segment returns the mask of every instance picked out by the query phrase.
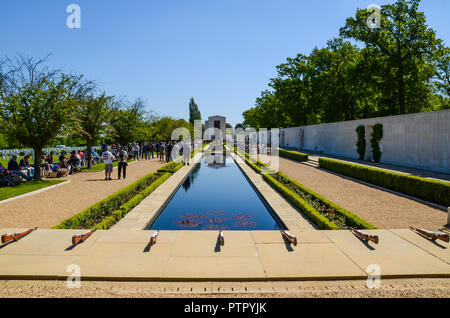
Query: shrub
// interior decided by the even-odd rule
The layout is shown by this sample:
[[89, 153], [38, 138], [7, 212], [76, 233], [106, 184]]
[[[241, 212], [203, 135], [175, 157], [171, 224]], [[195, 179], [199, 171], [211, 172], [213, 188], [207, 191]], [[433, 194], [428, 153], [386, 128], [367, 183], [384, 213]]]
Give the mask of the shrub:
[[165, 173], [150, 185], [135, 196], [130, 200], [124, 204], [118, 209], [112, 212], [112, 215], [105, 218], [93, 228], [97, 229], [103, 229], [105, 230], [110, 228], [126, 215], [130, 211], [135, 207], [165, 181], [170, 177], [171, 173]]
[[174, 173], [180, 169], [184, 164], [183, 162], [179, 162], [182, 160], [175, 160], [177, 161], [172, 161], [158, 169], [157, 172], [163, 173], [164, 172]]
[[415, 197], [441, 204], [446, 206], [450, 206], [450, 183], [442, 181], [432, 180], [384, 170], [351, 163], [344, 162], [326, 158], [319, 158], [319, 167], [332, 171], [357, 179], [399, 192]]
[[353, 227], [360, 229], [376, 229], [376, 227], [336, 204], [330, 201], [313, 191], [304, 186], [296, 181], [281, 173], [278, 173], [273, 177], [286, 186], [293, 188], [295, 193], [301, 197], [312, 206], [315, 210], [323, 215], [332, 222], [342, 229], [347, 229]]
[[324, 216], [318, 212], [310, 205], [304, 200], [292, 191], [273, 178], [272, 176], [265, 174], [263, 177], [265, 181], [266, 181], [296, 207], [300, 210], [315, 224], [321, 229], [338, 230], [339, 228], [337, 225], [331, 222]]
[[292, 159], [298, 161], [308, 161], [308, 155], [306, 154], [293, 151], [289, 151], [282, 149], [278, 149], [279, 151], [279, 155], [282, 157], [284, 157]]
[[133, 183], [118, 191], [104, 199], [96, 203], [84, 210], [52, 228], [61, 229], [86, 229], [94, 226], [112, 213], [122, 205], [127, 202], [161, 176], [161, 173], [151, 173], [137, 180]]
[[382, 153], [380, 150], [379, 142], [383, 137], [383, 125], [381, 124], [376, 124], [373, 129], [373, 131], [371, 135], [371, 141], [370, 139], [372, 150], [372, 155], [373, 159], [375, 162], [379, 162], [381, 157]]
[[365, 126], [363, 125], [361, 125], [356, 128], [356, 132], [358, 137], [358, 140], [356, 145], [357, 147], [357, 152], [359, 156], [359, 160], [364, 160], [366, 148], [365, 131]]

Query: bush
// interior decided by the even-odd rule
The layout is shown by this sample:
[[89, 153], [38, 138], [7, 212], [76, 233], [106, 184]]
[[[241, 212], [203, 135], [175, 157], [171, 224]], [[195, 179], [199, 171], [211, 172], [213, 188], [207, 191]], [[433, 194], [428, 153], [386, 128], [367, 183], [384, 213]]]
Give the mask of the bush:
[[332, 171], [357, 179], [399, 192], [415, 197], [441, 204], [446, 206], [450, 206], [450, 182], [431, 180], [423, 178], [384, 170], [351, 163], [344, 162], [326, 158], [319, 158], [319, 167]]
[[282, 157], [284, 157], [292, 159], [298, 161], [308, 161], [308, 155], [306, 154], [293, 151], [289, 151], [282, 149], [278, 149], [279, 151], [279, 155]]
[[358, 140], [356, 145], [357, 147], [357, 152], [359, 156], [359, 160], [364, 160], [366, 148], [365, 131], [365, 126], [363, 125], [361, 125], [356, 128], [356, 132], [358, 137]]
[[59, 224], [52, 228], [59, 229], [85, 229], [94, 227], [98, 223], [99, 223], [106, 217], [112, 214], [117, 209], [151, 184], [162, 175], [160, 173], [151, 173], [137, 180], [133, 183], [109, 196]]
[[382, 154], [379, 144], [380, 141], [383, 137], [383, 125], [381, 124], [376, 124], [373, 129], [373, 131], [371, 135], [371, 141], [370, 139], [372, 150], [372, 155], [373, 159], [375, 162], [379, 162]]
[[300, 196], [318, 212], [323, 215], [333, 223], [337, 225], [341, 229], [348, 229], [354, 227], [360, 229], [376, 229], [376, 227], [336, 204], [326, 199], [320, 195], [304, 186], [296, 181], [281, 173], [277, 173], [274, 177], [278, 181], [282, 181], [281, 184], [287, 185], [295, 189], [293, 192]]
[[266, 181], [296, 207], [300, 210], [315, 224], [321, 229], [334, 230], [339, 230], [339, 227], [335, 224], [331, 222], [324, 216], [318, 212], [310, 205], [303, 199], [276, 180], [272, 176], [265, 174], [267, 175], [263, 175], [264, 180]]
[[174, 173], [180, 169], [184, 164], [183, 162], [180, 162], [180, 160], [175, 160], [177, 161], [172, 161], [158, 169], [157, 172], [163, 173], [168, 172], [173, 174]]
[[126, 215], [130, 211], [135, 207], [165, 181], [170, 177], [171, 173], [165, 173], [151, 184], [151, 185], [146, 188], [123, 205], [118, 209], [113, 212], [112, 215], [105, 218], [93, 228], [97, 229], [101, 229], [105, 230], [110, 228]]

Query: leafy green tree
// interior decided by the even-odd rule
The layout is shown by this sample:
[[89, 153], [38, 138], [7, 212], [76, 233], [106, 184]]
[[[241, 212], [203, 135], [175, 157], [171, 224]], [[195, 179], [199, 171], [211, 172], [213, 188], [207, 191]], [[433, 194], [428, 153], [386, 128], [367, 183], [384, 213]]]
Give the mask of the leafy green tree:
[[201, 120], [201, 114], [199, 110], [198, 105], [195, 103], [194, 98], [191, 97], [189, 104], [189, 123], [193, 125], [195, 120]]
[[85, 139], [87, 147], [88, 165], [89, 169], [91, 166], [91, 159], [92, 147], [96, 141], [98, 142], [102, 134], [106, 132], [106, 128], [111, 117], [112, 110], [112, 97], [108, 96], [103, 92], [101, 95], [97, 96], [90, 95], [80, 100], [77, 109], [77, 118], [81, 133]]
[[126, 145], [133, 141], [137, 141], [139, 130], [140, 132], [145, 122], [144, 119], [145, 113], [143, 101], [138, 98], [132, 105], [122, 100], [116, 100], [114, 104], [116, 105], [113, 111], [112, 110], [110, 124], [112, 129], [110, 132], [111, 139], [114, 140], [121, 145]]
[[360, 41], [378, 57], [377, 64], [378, 74], [382, 79], [382, 91], [387, 103], [388, 111], [390, 115], [402, 114], [420, 111], [423, 106], [429, 104], [430, 88], [427, 84], [432, 78], [435, 73], [432, 65], [438, 57], [439, 47], [443, 41], [435, 37], [435, 31], [427, 26], [424, 13], [418, 10], [420, 0], [397, 0], [395, 3], [381, 6], [381, 24], [379, 28], [371, 28], [366, 24], [371, 13], [364, 9], [358, 10], [355, 17], [348, 18], [345, 25], [340, 31], [342, 36]]
[[41, 180], [40, 165], [40, 159], [42, 155], [42, 150], [48, 143], [65, 129], [70, 126], [75, 116], [76, 101], [93, 89], [93, 83], [85, 80], [80, 76], [63, 74], [58, 70], [51, 70], [43, 64], [46, 59], [36, 59], [19, 56], [14, 59], [7, 59], [0, 70], [2, 81], [0, 93], [0, 104], [1, 132], [6, 135], [17, 139], [21, 144], [34, 150], [35, 179]]

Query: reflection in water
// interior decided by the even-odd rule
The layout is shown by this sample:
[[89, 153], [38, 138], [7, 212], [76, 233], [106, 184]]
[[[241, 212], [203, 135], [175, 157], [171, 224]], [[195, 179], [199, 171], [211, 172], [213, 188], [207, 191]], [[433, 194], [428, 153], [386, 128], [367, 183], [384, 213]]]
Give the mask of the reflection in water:
[[196, 178], [200, 169], [201, 162], [192, 169], [189, 175], [183, 183], [182, 185], [186, 192], [187, 191], [188, 191], [195, 178]]
[[179, 189], [149, 229], [178, 230], [276, 230], [281, 228], [278, 224], [232, 158], [221, 153], [209, 157], [217, 160], [207, 160], [207, 155], [203, 158], [202, 162], [196, 165], [182, 184], [185, 191]]

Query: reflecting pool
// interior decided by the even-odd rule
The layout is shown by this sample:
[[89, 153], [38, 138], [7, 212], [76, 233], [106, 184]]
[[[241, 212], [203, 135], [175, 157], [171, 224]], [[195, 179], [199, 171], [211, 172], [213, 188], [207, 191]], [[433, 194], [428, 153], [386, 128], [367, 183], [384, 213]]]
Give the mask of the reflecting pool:
[[174, 230], [276, 230], [284, 227], [273, 211], [267, 206], [243, 173], [232, 157], [221, 153], [202, 158], [200, 163], [194, 168], [157, 218], [148, 229]]

